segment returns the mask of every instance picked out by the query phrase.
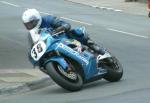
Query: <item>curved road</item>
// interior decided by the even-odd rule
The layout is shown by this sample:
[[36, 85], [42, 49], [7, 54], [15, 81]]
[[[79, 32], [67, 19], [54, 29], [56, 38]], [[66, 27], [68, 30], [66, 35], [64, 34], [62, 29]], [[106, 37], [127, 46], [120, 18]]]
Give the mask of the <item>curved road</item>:
[[150, 102], [150, 84], [149, 79], [150, 75], [150, 23], [149, 18], [142, 16], [127, 14], [120, 12], [101, 10], [93, 8], [79, 4], [76, 4], [62, 0], [31, 0], [6, 0], [4, 1], [0, 1], [0, 57], [0, 68], [10, 68], [15, 69], [28, 68], [32, 68], [31, 64], [28, 61], [26, 56], [27, 46], [26, 31], [22, 24], [21, 15], [25, 8], [36, 8], [40, 10], [41, 14], [49, 14], [58, 16], [63, 19], [71, 23], [73, 27], [80, 26], [85, 26], [93, 39], [97, 42], [103, 45], [108, 48], [116, 55], [123, 65], [124, 69], [124, 74], [123, 78], [120, 82], [114, 83], [110, 83], [104, 80], [92, 83], [85, 86], [82, 91], [71, 93], [64, 90], [55, 84], [49, 87], [23, 94], [21, 94], [5, 98], [0, 98], [0, 103], [48, 103], [46, 102], [55, 103], [99, 103], [97, 102], [104, 103], [141, 103], [141, 102], [148, 103]]

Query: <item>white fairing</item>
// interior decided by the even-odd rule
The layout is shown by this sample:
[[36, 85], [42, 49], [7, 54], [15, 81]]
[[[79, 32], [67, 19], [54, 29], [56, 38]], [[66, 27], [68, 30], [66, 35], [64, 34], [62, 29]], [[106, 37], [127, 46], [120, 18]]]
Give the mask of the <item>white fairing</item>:
[[32, 39], [33, 43], [36, 43], [40, 38], [40, 33], [39, 35], [38, 30], [31, 30], [29, 31]]
[[46, 44], [42, 41], [38, 41], [33, 47], [31, 51], [31, 57], [36, 61], [37, 61], [42, 57], [46, 50]]
[[100, 53], [97, 57], [97, 62], [101, 61], [99, 60], [104, 60], [102, 59], [113, 57], [109, 54], [111, 53], [106, 52], [104, 55], [100, 55]]

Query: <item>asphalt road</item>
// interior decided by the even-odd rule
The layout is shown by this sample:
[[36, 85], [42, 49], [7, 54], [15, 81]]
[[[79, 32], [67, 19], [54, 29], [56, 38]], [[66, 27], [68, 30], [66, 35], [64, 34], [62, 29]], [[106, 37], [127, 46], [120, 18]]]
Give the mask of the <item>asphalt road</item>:
[[49, 87], [39, 90], [23, 94], [7, 97], [0, 98], [0, 103], [48, 103], [46, 102], [55, 103], [99, 103], [97, 102], [106, 103], [142, 103], [140, 102], [149, 103], [150, 101], [150, 92], [149, 94], [150, 88], [149, 76], [150, 70], [150, 44], [150, 25], [149, 18], [142, 16], [128, 14], [120, 12], [109, 11], [105, 10], [100, 10], [79, 4], [75, 4], [61, 0], [38, 0], [6, 0], [4, 1], [0, 1], [0, 48], [0, 68], [19, 68], [19, 69], [32, 67], [28, 61], [26, 53], [27, 53], [27, 32], [22, 24], [21, 17], [22, 13], [25, 8], [37, 8], [43, 14], [52, 14], [58, 16], [63, 19], [71, 23], [73, 27], [80, 26], [86, 26], [87, 30], [93, 39], [98, 43], [100, 43], [106, 47], [109, 48], [112, 53], [116, 55], [123, 65], [124, 69], [124, 74], [123, 78], [120, 82], [114, 83], [110, 83], [104, 80], [93, 83], [85, 86], [82, 91], [71, 93], [64, 90], [55, 84]]

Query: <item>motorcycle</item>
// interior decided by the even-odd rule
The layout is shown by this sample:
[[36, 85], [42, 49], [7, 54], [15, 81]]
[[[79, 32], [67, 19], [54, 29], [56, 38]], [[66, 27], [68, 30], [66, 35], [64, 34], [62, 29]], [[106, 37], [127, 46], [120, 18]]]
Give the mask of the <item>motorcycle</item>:
[[[76, 91], [80, 90], [83, 86], [85, 84], [94, 81], [99, 80], [103, 78], [111, 82], [114, 82], [119, 81], [122, 77], [123, 73], [123, 69], [120, 63], [116, 57], [111, 54], [108, 50], [105, 50], [105, 54], [104, 58], [102, 55], [96, 53], [92, 50], [86, 46], [82, 45], [79, 41], [73, 39], [69, 39], [64, 32], [60, 32], [56, 34], [51, 35], [46, 29], [42, 29], [40, 33], [40, 36], [37, 42], [35, 43], [34, 44], [30, 50], [29, 55], [29, 59], [33, 65], [35, 65], [39, 67], [41, 71], [45, 73], [51, 77], [58, 85], [67, 90], [72, 91]], [[82, 30], [82, 28], [79, 29]]]

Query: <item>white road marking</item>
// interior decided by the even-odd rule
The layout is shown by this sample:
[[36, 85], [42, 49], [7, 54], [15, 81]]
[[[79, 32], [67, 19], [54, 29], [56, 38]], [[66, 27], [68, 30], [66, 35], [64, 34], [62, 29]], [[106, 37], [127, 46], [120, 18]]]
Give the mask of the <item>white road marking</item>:
[[12, 6], [16, 7], [20, 7], [20, 6], [15, 4], [4, 1], [0, 1], [1, 3]]
[[98, 7], [101, 9], [106, 9], [108, 7]]
[[118, 12], [122, 12], [123, 10], [116, 9], [115, 11]]
[[113, 8], [107, 8], [107, 10], [116, 10]]
[[[91, 24], [84, 22], [72, 19], [64, 17], [59, 17], [66, 20], [68, 20], [79, 23], [91, 26], [93, 24]], [[45, 12], [40, 11], [40, 13], [48, 15], [54, 15], [52, 14]]]
[[98, 6], [97, 5], [93, 5], [92, 7], [97, 8]]
[[94, 5], [91, 7], [98, 8], [104, 10], [116, 11], [117, 12], [122, 12], [124, 10], [121, 10], [113, 8], [106, 7], [100, 6], [102, 7], [95, 5]]
[[[42, 14], [48, 15], [52, 15], [54, 14], [46, 13], [48, 12], [38, 11]], [[29, 8], [25, 8], [25, 10], [31, 9]]]
[[45, 12], [40, 11], [41, 14], [52, 15], [54, 15], [46, 12]]
[[148, 39], [150, 37], [146, 36], [138, 35], [136, 34], [127, 32], [114, 29], [110, 28], [108, 28], [108, 30], [121, 33], [127, 35], [138, 37]]
[[[60, 17], [60, 18], [68, 20], [79, 23], [91, 26], [92, 24], [84, 22], [77, 20], [72, 19], [64, 17]], [[1, 3], [5, 4], [16, 7], [21, 7], [21, 6], [11, 3], [4, 1], [0, 1]], [[40, 13], [48, 15], [54, 15], [46, 12], [45, 12], [40, 11]], [[27, 9], [29, 8], [24, 8]]]
[[59, 17], [63, 19], [68, 20], [79, 23], [87, 25], [92, 26], [92, 24], [85, 22], [84, 22], [77, 20], [72, 19], [64, 17]]

